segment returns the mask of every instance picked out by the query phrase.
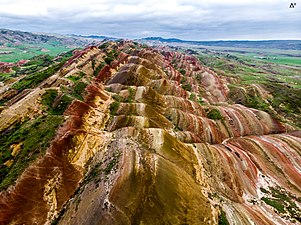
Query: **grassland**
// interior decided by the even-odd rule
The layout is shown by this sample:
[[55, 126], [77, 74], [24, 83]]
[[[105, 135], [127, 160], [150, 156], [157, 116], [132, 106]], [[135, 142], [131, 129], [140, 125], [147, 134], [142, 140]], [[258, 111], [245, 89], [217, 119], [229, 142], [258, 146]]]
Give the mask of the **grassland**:
[[5, 189], [12, 184], [13, 184], [18, 177], [24, 170], [27, 166], [40, 156], [44, 154], [46, 150], [50, 143], [50, 141], [55, 135], [55, 131], [58, 126], [63, 122], [63, 116], [59, 115], [45, 115], [37, 118], [20, 123], [11, 128], [1, 135], [0, 142], [1, 140], [0, 153], [0, 191]]
[[229, 76], [239, 77], [243, 84], [266, 83], [284, 83], [289, 85], [294, 88], [301, 88], [301, 61], [296, 57], [278, 57], [277, 59], [273, 59], [269, 55], [269, 57], [265, 59], [257, 58], [253, 57], [253, 53], [244, 53], [243, 55], [234, 53], [229, 54], [229, 53], [220, 52], [204, 50], [199, 52], [199, 58], [202, 63], [211, 68], [217, 72]]
[[[241, 49], [237, 48], [215, 47], [202, 48], [197, 47], [189, 49], [185, 48], [181, 50], [189, 52], [194, 52], [194, 55], [199, 58], [201, 63], [209, 67], [221, 76], [228, 77], [229, 82], [228, 86], [230, 90], [228, 97], [235, 103], [242, 104], [248, 107], [254, 108], [265, 111], [271, 114], [275, 117], [279, 119], [301, 128], [301, 60], [298, 58], [301, 54], [300, 50], [261, 49], [247, 48]], [[263, 97], [258, 88], [267, 91], [269, 97]]]
[[57, 43], [44, 43], [42, 44], [36, 44], [38, 45], [30, 44], [22, 44], [16, 45], [8, 44], [4, 46], [0, 46], [0, 62], [16, 62], [20, 60], [26, 60], [38, 55], [47, 54], [51, 56], [55, 56], [63, 52], [67, 52], [67, 51], [71, 50], [71, 48]]

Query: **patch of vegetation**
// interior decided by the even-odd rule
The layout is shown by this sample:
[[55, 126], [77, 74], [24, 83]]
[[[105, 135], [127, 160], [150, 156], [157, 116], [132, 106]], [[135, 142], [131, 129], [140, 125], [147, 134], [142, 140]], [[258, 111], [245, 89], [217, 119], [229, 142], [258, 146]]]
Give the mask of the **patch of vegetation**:
[[182, 75], [185, 75], [186, 73], [185, 69], [181, 68], [178, 70]]
[[114, 61], [115, 60], [111, 57], [108, 56], [104, 58], [104, 60], [109, 66], [113, 60]]
[[[274, 84], [270, 83], [271, 84], [265, 84], [265, 87], [272, 93], [273, 97], [273, 101], [271, 102], [272, 106], [276, 109], [279, 109], [287, 113], [295, 113], [299, 114], [300, 113], [301, 101], [301, 89], [293, 88], [290, 87], [285, 85], [278, 84]], [[282, 104], [286, 107], [281, 108], [281, 104]]]
[[187, 78], [184, 76], [182, 76], [180, 83], [183, 84], [185, 84], [187, 82]]
[[198, 99], [198, 103], [201, 105], [203, 105], [205, 103], [202, 98], [203, 97], [199, 97]]
[[191, 93], [189, 97], [189, 100], [194, 101], [195, 101], [196, 95], [193, 93]]
[[215, 108], [211, 109], [207, 114], [207, 118], [214, 120], [223, 120], [223, 118], [219, 110]]
[[110, 112], [112, 115], [116, 115], [117, 113], [117, 111], [120, 105], [120, 102], [114, 101], [116, 102], [111, 103], [110, 108]]
[[222, 209], [221, 212], [219, 216], [219, 220], [218, 225], [230, 225], [226, 217], [226, 215], [224, 211]]
[[46, 90], [46, 92], [42, 95], [42, 99], [41, 101], [42, 105], [46, 107], [47, 110], [51, 109], [53, 107], [53, 103], [56, 98], [57, 98], [58, 94], [57, 90], [49, 89], [50, 90]]
[[269, 191], [265, 189], [261, 188], [262, 192], [269, 195], [268, 197], [263, 197], [261, 200], [265, 202], [267, 204], [275, 208], [279, 213], [288, 214], [290, 215], [290, 217], [295, 219], [301, 222], [301, 211], [300, 209], [294, 201], [298, 201], [298, 198], [294, 195], [290, 193], [285, 191], [279, 187], [271, 187], [269, 188], [270, 190]]
[[244, 105], [248, 107], [258, 109], [263, 111], [270, 112], [269, 106], [261, 97], [257, 96], [248, 95], [246, 100], [247, 100]]
[[68, 106], [72, 101], [73, 99], [67, 95], [65, 94], [64, 94], [59, 97], [58, 98], [58, 94], [57, 90], [47, 90], [43, 96], [42, 95], [42, 100], [41, 102], [46, 109], [45, 110], [49, 113], [47, 114], [56, 115], [62, 115]]
[[53, 108], [52, 114], [57, 115], [62, 115], [66, 109], [72, 101], [73, 99], [67, 95], [63, 94], [65, 95], [62, 95], [59, 102], [57, 106], [55, 106], [54, 110]]
[[269, 191], [262, 187], [260, 189], [262, 193], [268, 194], [269, 192]]
[[45, 54], [41, 55], [35, 56], [28, 60], [30, 61], [26, 63], [25, 62], [24, 67], [39, 66], [45, 67], [50, 65], [53, 59], [53, 57], [47, 54]]
[[113, 156], [113, 158], [108, 164], [104, 170], [105, 175], [106, 175], [110, 174], [111, 170], [118, 164], [118, 160], [120, 155], [119, 153], [115, 153]]
[[53, 65], [45, 69], [46, 70], [39, 71], [33, 74], [31, 74], [23, 78], [17, 82], [18, 83], [13, 84], [12, 88], [19, 91], [20, 92], [25, 89], [32, 88], [34, 88], [47, 78], [49, 77], [58, 71], [64, 63], [65, 62], [61, 62], [61, 63]]
[[85, 89], [87, 86], [87, 84], [83, 82], [79, 82], [73, 87], [73, 91], [71, 93], [72, 96], [80, 100], [83, 100], [83, 94], [85, 90]]
[[96, 76], [98, 75], [101, 70], [106, 64], [105, 62], [101, 62], [98, 67], [94, 70], [93, 75]]
[[114, 94], [113, 96], [112, 94], [112, 98], [116, 101], [118, 102], [122, 102], [123, 101], [123, 97], [122, 97], [119, 95], [118, 94]]
[[112, 61], [114, 61], [119, 54], [114, 48], [113, 50], [112, 50], [106, 54], [106, 57], [104, 59], [105, 63], [109, 65], [110, 65]]
[[76, 82], [82, 79], [82, 77], [86, 75], [84, 72], [80, 71], [78, 75], [74, 76], [72, 75], [67, 77], [68, 79], [74, 82]]
[[[50, 141], [54, 138], [56, 129], [64, 121], [63, 116], [51, 115], [45, 115], [32, 120], [26, 121], [21, 124], [16, 125], [9, 133], [9, 135], [6, 134], [5, 137], [1, 138], [0, 155], [0, 190], [4, 190], [8, 188], [8, 186], [12, 185], [18, 177], [24, 170], [29, 164], [45, 153], [46, 149], [49, 147]], [[11, 146], [14, 144], [20, 144], [21, 146], [19, 152], [12, 156], [12, 151]], [[3, 164], [9, 160], [13, 160], [12, 165], [8, 166]]]
[[5, 47], [5, 50], [10, 52], [10, 54], [1, 54], [0, 57], [0, 61], [3, 62], [17, 62], [20, 60], [27, 60], [40, 55], [44, 55], [47, 50], [47, 54], [51, 56], [52, 57], [63, 52], [69, 51], [71, 49], [65, 45], [54, 46], [48, 43], [38, 44], [27, 44], [23, 43], [25, 44], [13, 45], [9, 45], [8, 43]]
[[253, 108], [260, 110], [265, 111], [269, 113], [272, 113], [269, 107], [269, 104], [260, 97], [255, 89], [247, 86], [244, 89], [237, 85], [229, 85], [230, 90], [229, 97], [236, 103], [244, 105], [248, 107]]
[[8, 73], [0, 73], [0, 82], [4, 82], [12, 78], [12, 74]]
[[93, 179], [95, 182], [96, 183], [98, 182], [100, 178], [99, 177], [102, 171], [103, 170], [99, 167], [102, 165], [102, 162], [100, 162], [96, 164], [90, 171], [85, 178], [84, 183], [88, 183], [92, 181]]
[[129, 95], [127, 99], [126, 98], [126, 102], [131, 103], [132, 103], [133, 100], [135, 96], [134, 97], [135, 91], [133, 88], [129, 87], [128, 90]]
[[119, 52], [114, 49], [108, 53], [107, 52], [107, 56], [112, 58], [115, 59], [119, 54]]
[[280, 213], [284, 213], [286, 212], [283, 205], [282, 205], [281, 201], [277, 200], [274, 200], [266, 197], [262, 197], [261, 200], [265, 202], [267, 204], [273, 207]]
[[188, 83], [185, 84], [184, 85], [183, 83], [182, 88], [187, 91], [191, 91], [192, 90], [192, 86]]
[[99, 46], [99, 49], [105, 49], [109, 47], [110, 45], [110, 43], [108, 42], [107, 42], [103, 43], [103, 44]]

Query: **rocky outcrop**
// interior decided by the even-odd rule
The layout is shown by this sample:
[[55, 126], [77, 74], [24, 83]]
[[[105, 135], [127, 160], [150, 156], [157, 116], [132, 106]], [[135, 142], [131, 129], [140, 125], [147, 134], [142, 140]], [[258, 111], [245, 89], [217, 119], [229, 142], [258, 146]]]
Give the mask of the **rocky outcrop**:
[[[119, 57], [101, 69], [86, 90], [84, 101], [75, 100], [65, 112], [66, 120], [58, 130], [57, 134], [45, 156], [34, 163], [23, 173], [17, 184], [1, 194], [0, 221], [4, 223], [19, 224], [48, 223], [67, 224], [215, 224], [227, 220], [231, 224], [291, 224], [300, 222], [301, 172], [300, 164], [301, 142], [301, 133], [292, 126], [279, 121], [267, 113], [237, 104], [229, 104], [228, 95], [227, 80], [201, 65], [194, 57], [180, 53], [157, 49], [144, 48], [131, 42], [122, 41], [118, 44], [114, 43], [108, 44], [105, 50], [93, 47], [77, 54], [65, 64], [65, 73], [60, 73], [58, 80], [72, 75], [79, 65], [86, 65], [88, 76], [93, 74], [91, 59], [99, 66], [103, 61], [100, 56], [111, 54], [112, 48]], [[32, 183], [37, 187], [31, 189]]]

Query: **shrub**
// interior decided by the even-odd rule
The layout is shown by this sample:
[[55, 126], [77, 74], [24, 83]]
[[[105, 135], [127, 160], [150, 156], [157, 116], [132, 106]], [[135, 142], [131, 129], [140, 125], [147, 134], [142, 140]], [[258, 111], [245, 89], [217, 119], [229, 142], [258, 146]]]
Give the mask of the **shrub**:
[[50, 89], [51, 90], [46, 90], [45, 94], [43, 94], [41, 103], [45, 106], [47, 110], [52, 108], [53, 103], [55, 99], [56, 99], [58, 94], [57, 91], [58, 90], [54, 90]]
[[93, 58], [92, 63], [92, 68], [94, 71], [95, 67], [95, 60]]
[[136, 96], [134, 96], [135, 92], [134, 94], [134, 89], [130, 87], [128, 89], [129, 95], [127, 100], [125, 101], [131, 103], [132, 102], [134, 97]]
[[117, 101], [119, 102], [124, 100], [123, 99], [120, 95], [116, 94], [111, 96], [113, 97], [112, 98]]
[[260, 199], [265, 202], [267, 204], [273, 207], [280, 213], [284, 213], [286, 212], [283, 205], [282, 205], [280, 201], [275, 200], [264, 197]]
[[178, 70], [180, 71], [179, 72], [183, 75], [187, 74], [186, 73], [186, 71], [182, 68]]
[[82, 79], [82, 77], [86, 75], [84, 72], [80, 71], [76, 76], [72, 76], [72, 75], [67, 77], [68, 79], [74, 82], [76, 82]]
[[195, 99], [196, 95], [193, 93], [191, 93], [189, 97], [189, 100], [194, 101], [195, 101]]
[[103, 43], [103, 44], [99, 46], [99, 49], [105, 49], [111, 44], [108, 42], [107, 42]]
[[99, 75], [98, 74], [101, 70], [106, 64], [105, 62], [101, 62], [99, 66], [94, 70], [93, 75], [95, 76]]
[[111, 103], [110, 107], [110, 111], [112, 115], [116, 115], [118, 109], [120, 105], [120, 102], [114, 102], [112, 103]]
[[226, 217], [226, 215], [224, 211], [221, 211], [221, 212], [219, 216], [219, 223], [217, 224], [222, 225], [229, 225], [229, 223]]
[[107, 58], [106, 56], [104, 60], [109, 66], [111, 63], [114, 59], [112, 57], [107, 56]]
[[87, 84], [83, 82], [80, 82], [76, 84], [73, 88], [73, 90], [71, 94], [72, 96], [80, 100], [83, 100], [83, 92], [84, 92], [87, 85]]
[[203, 97], [199, 97], [198, 99], [198, 103], [202, 105], [203, 103], [204, 105], [204, 102], [202, 98]]
[[219, 110], [215, 108], [211, 110], [210, 111], [207, 115], [208, 118], [214, 120], [222, 120], [223, 118]]
[[182, 88], [187, 91], [191, 91], [192, 90], [192, 86], [188, 83], [185, 84], [184, 85], [183, 83]]

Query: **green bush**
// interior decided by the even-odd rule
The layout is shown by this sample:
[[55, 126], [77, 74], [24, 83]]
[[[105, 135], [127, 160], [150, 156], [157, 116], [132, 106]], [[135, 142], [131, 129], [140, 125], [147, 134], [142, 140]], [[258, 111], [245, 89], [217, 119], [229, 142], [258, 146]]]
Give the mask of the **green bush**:
[[45, 94], [43, 94], [41, 103], [45, 106], [47, 110], [52, 109], [53, 106], [52, 106], [55, 99], [57, 98], [58, 94], [57, 90], [49, 89], [51, 90], [46, 90]]
[[112, 95], [112, 98], [115, 100], [119, 102], [123, 101], [123, 99], [120, 95], [114, 94], [116, 95]]
[[219, 110], [215, 108], [211, 110], [210, 111], [207, 115], [208, 118], [214, 120], [222, 120], [223, 118]]
[[192, 86], [188, 83], [185, 84], [184, 85], [183, 83], [182, 88], [187, 91], [191, 91], [192, 90]]
[[83, 100], [83, 94], [87, 85], [87, 84], [83, 82], [80, 82], [76, 84], [73, 88], [73, 90], [71, 94], [72, 96], [80, 100]]
[[186, 71], [182, 68], [178, 70], [180, 71], [179, 72], [183, 75], [187, 74], [186, 73]]
[[110, 111], [112, 115], [116, 115], [118, 109], [120, 105], [120, 102], [116, 102], [116, 101], [112, 103], [111, 103], [110, 107]]
[[55, 115], [62, 115], [66, 109], [72, 101], [73, 99], [68, 96], [64, 94], [61, 98], [59, 104], [53, 109], [52, 114]]
[[93, 70], [95, 69], [95, 58], [94, 60], [93, 58], [92, 63], [91, 65]]
[[183, 84], [185, 84], [187, 82], [187, 78], [184, 76], [182, 76], [180, 83]]
[[249, 96], [248, 95], [247, 100], [245, 105], [248, 107], [257, 109], [268, 112], [270, 111], [268, 104], [265, 102], [264, 101], [261, 97], [255, 96]]
[[283, 205], [281, 204], [282, 202], [278, 200], [275, 200], [264, 197], [262, 197], [261, 200], [263, 201], [267, 204], [273, 207], [280, 213], [284, 213], [286, 212]]
[[229, 223], [226, 217], [226, 215], [224, 211], [221, 211], [221, 212], [219, 216], [219, 223], [217, 224], [222, 225], [229, 225]]
[[4, 82], [12, 78], [12, 74], [6, 73], [5, 74], [1, 73], [0, 74], [0, 82]]
[[105, 62], [101, 62], [99, 66], [94, 70], [93, 75], [95, 76], [99, 75], [98, 74], [101, 70], [106, 64]]
[[110, 43], [108, 42], [107, 42], [103, 43], [103, 44], [99, 46], [99, 49], [107, 49], [105, 48], [109, 47]]
[[46, 108], [46, 112], [47, 110], [48, 114], [55, 115], [62, 115], [68, 106], [72, 101], [73, 99], [67, 95], [65, 94], [61, 96], [57, 105], [55, 105], [53, 104], [55, 99], [57, 98], [58, 94], [56, 90], [47, 90], [45, 94], [42, 97], [42, 103]]
[[135, 96], [134, 95], [135, 93], [133, 88], [129, 87], [128, 89], [129, 95], [126, 101], [126, 102], [131, 103], [133, 100]]
[[193, 93], [191, 93], [189, 97], [189, 100], [194, 101], [195, 101], [196, 95]]
[[86, 75], [84, 72], [80, 71], [79, 74], [78, 74], [75, 76], [72, 75], [67, 77], [68, 79], [74, 82], [76, 82], [82, 79], [82, 77]]
[[109, 66], [111, 63], [114, 59], [111, 57], [108, 56], [104, 58], [104, 60]]
[[205, 103], [202, 98], [203, 97], [199, 97], [198, 99], [198, 103], [202, 105]]

